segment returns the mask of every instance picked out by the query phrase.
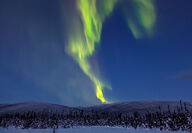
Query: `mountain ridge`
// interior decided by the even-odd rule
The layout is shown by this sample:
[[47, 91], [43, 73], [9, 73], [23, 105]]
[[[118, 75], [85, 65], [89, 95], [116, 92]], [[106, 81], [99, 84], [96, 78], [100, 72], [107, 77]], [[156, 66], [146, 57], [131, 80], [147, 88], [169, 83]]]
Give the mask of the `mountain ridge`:
[[64, 112], [68, 113], [71, 111], [78, 111], [83, 110], [87, 112], [93, 111], [100, 112], [119, 112], [123, 113], [132, 114], [135, 112], [142, 114], [140, 115], [145, 114], [149, 112], [154, 113], [158, 111], [167, 112], [168, 112], [170, 108], [170, 111], [178, 110], [178, 107], [182, 108], [186, 108], [183, 106], [186, 106], [189, 111], [192, 112], [192, 104], [191, 102], [173, 101], [154, 101], [150, 100], [152, 101], [138, 101], [122, 102], [107, 104], [96, 105], [90, 106], [85, 107], [85, 106], [72, 107], [61, 105], [48, 103], [36, 102], [27, 102], [8, 104], [0, 104], [0, 115], [8, 113], [21, 113], [33, 111], [36, 112], [43, 112], [47, 113], [52, 112], [62, 113]]

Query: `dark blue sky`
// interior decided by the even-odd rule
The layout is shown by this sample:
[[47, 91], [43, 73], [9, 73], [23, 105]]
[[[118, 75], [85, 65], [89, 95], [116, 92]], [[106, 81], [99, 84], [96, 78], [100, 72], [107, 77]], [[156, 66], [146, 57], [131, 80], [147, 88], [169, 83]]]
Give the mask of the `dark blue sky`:
[[[65, 28], [62, 17], [68, 14], [63, 7], [70, 7], [69, 0], [62, 2], [59, 0], [35, 0], [31, 1], [21, 0], [1, 0], [0, 3], [0, 92], [0, 103], [5, 103], [29, 101], [35, 101], [48, 102], [69, 105], [86, 105], [99, 103], [94, 94], [92, 83], [83, 73], [75, 62], [64, 52], [65, 38], [64, 34]], [[136, 40], [128, 28], [120, 8], [117, 7], [111, 16], [104, 22], [102, 31], [101, 42], [93, 59], [97, 59], [101, 72], [107, 80], [111, 83], [113, 90], [104, 92], [107, 97], [116, 101], [141, 100], [181, 100], [192, 101], [191, 94], [192, 90], [192, 16], [191, 0], [155, 0], [157, 15], [157, 19], [155, 27], [155, 31], [153, 37]]]

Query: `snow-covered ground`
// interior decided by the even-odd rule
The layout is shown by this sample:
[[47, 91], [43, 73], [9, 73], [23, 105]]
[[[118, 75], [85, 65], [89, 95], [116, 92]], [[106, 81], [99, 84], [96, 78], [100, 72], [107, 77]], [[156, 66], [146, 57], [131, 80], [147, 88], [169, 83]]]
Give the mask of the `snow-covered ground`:
[[[154, 130], [144, 129], [138, 129], [136, 130], [132, 128], [128, 128], [112, 127], [114, 128], [108, 127], [75, 127], [77, 128], [63, 129], [56, 129], [56, 133], [189, 133], [187, 132], [179, 131], [175, 132], [167, 131], [161, 131], [157, 129], [158, 130], [152, 129]], [[51, 129], [21, 129], [17, 129], [13, 128], [5, 129], [0, 128], [0, 133], [53, 133], [53, 130]]]

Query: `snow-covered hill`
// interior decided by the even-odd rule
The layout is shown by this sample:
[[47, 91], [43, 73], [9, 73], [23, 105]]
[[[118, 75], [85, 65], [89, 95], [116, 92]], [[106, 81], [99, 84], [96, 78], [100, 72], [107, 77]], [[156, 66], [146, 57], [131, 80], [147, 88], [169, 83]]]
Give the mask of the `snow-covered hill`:
[[39, 112], [50, 113], [48, 112], [57, 113], [67, 113], [70, 111], [78, 111], [83, 109], [86, 112], [94, 111], [99, 112], [119, 112], [128, 114], [132, 114], [135, 112], [137, 112], [142, 115], [151, 112], [151, 113], [162, 112], [168, 112], [169, 108], [171, 112], [176, 111], [182, 107], [183, 110], [185, 107], [190, 111], [192, 112], [192, 103], [186, 102], [180, 102], [160, 101], [137, 101], [135, 102], [125, 102], [119, 103], [105, 104], [88, 107], [69, 107], [61, 105], [51, 104], [45, 103], [27, 102], [23, 103], [11, 104], [0, 104], [0, 115], [7, 114], [32, 112], [31, 111], [35, 112]]
[[186, 106], [188, 110], [192, 112], [192, 103], [187, 102], [183, 102], [179, 101], [178, 102], [172, 101], [136, 101], [132, 102], [124, 102], [118, 103], [106, 104], [89, 107], [85, 107], [84, 109], [89, 111], [94, 110], [98, 112], [120, 112], [128, 114], [134, 114], [132, 113], [137, 112], [141, 115], [143, 115], [150, 112], [150, 113], [163, 112], [168, 112], [170, 108], [170, 110], [171, 112], [176, 111], [182, 106], [182, 109], [186, 108], [184, 107]]
[[71, 107], [69, 107], [61, 105], [52, 104], [46, 103], [28, 102], [23, 103], [9, 104], [0, 104], [0, 115], [6, 114], [23, 113], [31, 112], [32, 111], [37, 113], [39, 112], [50, 113], [48, 112], [57, 113], [68, 113], [70, 111], [75, 111], [79, 110], [79, 109]]

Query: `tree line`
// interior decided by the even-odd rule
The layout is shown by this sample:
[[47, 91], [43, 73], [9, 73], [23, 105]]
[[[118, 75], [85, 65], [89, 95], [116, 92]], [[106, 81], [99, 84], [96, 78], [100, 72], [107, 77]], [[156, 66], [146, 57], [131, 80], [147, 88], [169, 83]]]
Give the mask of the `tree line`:
[[172, 112], [169, 105], [167, 107], [167, 111], [162, 111], [161, 106], [159, 106], [158, 110], [154, 113], [149, 112], [144, 114], [140, 114], [137, 112], [135, 112], [131, 115], [126, 113], [118, 112], [98, 112], [93, 110], [89, 111], [86, 111], [82, 109], [74, 111], [65, 112], [64, 109], [62, 113], [54, 112], [44, 113], [46, 112], [36, 112], [32, 111], [30, 112], [20, 113], [8, 114], [0, 115], [0, 127], [4, 128], [8, 128], [9, 126], [13, 126], [17, 128], [27, 129], [30, 128], [34, 129], [57, 128], [70, 128], [76, 126], [110, 126], [112, 127], [117, 126], [138, 128], [158, 128], [161, 130], [167, 130], [176, 131], [180, 130], [187, 131], [192, 131], [192, 112], [187, 109], [187, 104], [180, 101], [180, 105]]

